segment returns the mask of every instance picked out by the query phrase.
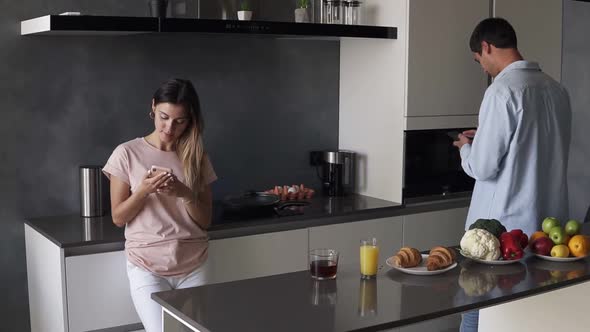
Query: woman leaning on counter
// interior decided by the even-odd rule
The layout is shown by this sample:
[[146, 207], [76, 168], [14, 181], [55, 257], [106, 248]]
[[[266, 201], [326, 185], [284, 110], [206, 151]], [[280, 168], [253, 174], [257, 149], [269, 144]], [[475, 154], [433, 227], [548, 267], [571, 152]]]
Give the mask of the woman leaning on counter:
[[[171, 79], [158, 88], [153, 97], [150, 118], [154, 120], [154, 131], [145, 137], [137, 138], [119, 145], [113, 152], [103, 170], [110, 180], [112, 215], [114, 223], [120, 227], [125, 226], [127, 272], [134, 305], [147, 332], [162, 331], [161, 307], [150, 298], [152, 292], [199, 286], [206, 282], [207, 268], [208, 238], [205, 230], [211, 223], [212, 199], [210, 185], [217, 178], [203, 147], [203, 123], [198, 96], [191, 82], [187, 80]], [[171, 170], [152, 172], [152, 165]]]

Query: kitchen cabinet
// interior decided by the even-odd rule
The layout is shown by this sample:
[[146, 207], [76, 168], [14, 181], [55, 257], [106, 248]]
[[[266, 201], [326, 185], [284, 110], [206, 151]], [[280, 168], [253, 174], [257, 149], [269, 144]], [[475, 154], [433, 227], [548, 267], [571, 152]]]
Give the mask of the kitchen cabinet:
[[308, 229], [297, 230], [215, 240], [210, 241], [209, 254], [209, 283], [219, 283], [284, 273], [299, 271], [307, 269]]
[[140, 320], [136, 313], [132, 303], [126, 273], [125, 256], [123, 251], [78, 256], [64, 257], [64, 250], [29, 226], [25, 224], [25, 235], [28, 287], [31, 327], [32, 332], [56, 331], [77, 332], [124, 326], [133, 330], [141, 327]]
[[473, 55], [469, 47], [469, 40], [474, 27], [482, 20], [490, 16], [490, 0], [448, 0], [442, 1], [420, 0], [410, 0], [409, 5], [407, 70], [407, 105], [405, 115], [411, 117], [455, 116], [478, 114], [480, 104], [487, 85], [487, 76], [473, 60]]
[[442, 1], [420, 0], [368, 0], [363, 2], [365, 16], [363, 24], [398, 27], [398, 39], [394, 41], [342, 39], [340, 45], [339, 148], [356, 151], [358, 158], [356, 193], [396, 202], [402, 202], [404, 144], [404, 130], [471, 127], [476, 126], [479, 107], [487, 85], [487, 76], [474, 61], [469, 46], [469, 36], [479, 21], [490, 16], [490, 0], [450, 0]]
[[544, 72], [548, 74], [558, 81], [561, 81], [562, 43], [563, 0], [495, 0], [494, 5], [494, 17], [501, 17], [507, 19], [513, 26], [516, 32], [518, 43], [518, 47], [525, 59], [538, 62]]
[[108, 327], [129, 325], [140, 322], [131, 299], [126, 270], [126, 257], [124, 251], [112, 252], [80, 256], [66, 257], [65, 262], [68, 322], [70, 331], [87, 331]]
[[434, 246], [438, 245], [447, 246], [453, 246], [458, 245], [464, 233], [468, 207], [436, 211], [410, 215], [403, 216], [403, 245], [414, 247], [420, 250], [428, 250]]
[[309, 248], [328, 248], [337, 250], [339, 253], [339, 265], [350, 265], [358, 267], [360, 257], [359, 252], [360, 240], [375, 237], [378, 241], [380, 261], [384, 261], [384, 258], [391, 256], [393, 252], [398, 250], [401, 246], [402, 242], [402, 217], [390, 217], [385, 218], [340, 224], [315, 227], [309, 228]]

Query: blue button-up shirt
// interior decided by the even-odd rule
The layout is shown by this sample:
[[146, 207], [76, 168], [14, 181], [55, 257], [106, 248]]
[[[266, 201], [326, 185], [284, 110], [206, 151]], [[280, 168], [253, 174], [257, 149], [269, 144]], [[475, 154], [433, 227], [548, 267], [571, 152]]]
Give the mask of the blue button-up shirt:
[[466, 224], [466, 229], [479, 218], [500, 220], [508, 230], [520, 228], [530, 236], [536, 230], [541, 229], [541, 221], [548, 216], [558, 217], [564, 224], [568, 217], [567, 165], [571, 130], [571, 111], [569, 97], [564, 87], [542, 72], [536, 62], [516, 61], [500, 72], [486, 91], [480, 109], [478, 130], [472, 143], [464, 145], [460, 151], [464, 171], [476, 181]]

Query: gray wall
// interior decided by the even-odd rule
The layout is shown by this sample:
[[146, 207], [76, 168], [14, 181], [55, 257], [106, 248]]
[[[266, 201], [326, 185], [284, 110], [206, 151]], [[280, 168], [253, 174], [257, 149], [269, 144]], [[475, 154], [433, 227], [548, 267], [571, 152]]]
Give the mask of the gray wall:
[[163, 80], [175, 76], [192, 79], [200, 95], [206, 123], [206, 146], [220, 179], [214, 186], [215, 197], [250, 188], [262, 189], [278, 184], [304, 183], [318, 187], [315, 171], [308, 164], [308, 150], [337, 148], [339, 49], [338, 42], [264, 38], [245, 38], [175, 34], [123, 36], [20, 36], [20, 20], [65, 11], [78, 10], [90, 14], [144, 16], [147, 12], [146, 0], [55, 0], [49, 1], [27, 0], [12, 1], [0, 0], [0, 91], [2, 98], [0, 168], [0, 251], [2, 298], [0, 305], [2, 331], [28, 331], [29, 327], [23, 220], [27, 217], [78, 213], [78, 164], [103, 164], [118, 143], [149, 133], [152, 127], [148, 114], [152, 94]]
[[564, 3], [563, 53], [562, 66], [562, 82], [568, 90], [571, 98], [573, 114], [572, 137], [570, 152], [568, 184], [569, 184], [570, 212], [570, 217], [575, 219], [582, 220], [590, 204], [590, 167], [588, 162], [590, 158], [590, 140], [588, 136], [588, 130], [590, 126], [590, 71], [590, 46], [587, 35], [590, 30], [590, 2], [570, 1]]

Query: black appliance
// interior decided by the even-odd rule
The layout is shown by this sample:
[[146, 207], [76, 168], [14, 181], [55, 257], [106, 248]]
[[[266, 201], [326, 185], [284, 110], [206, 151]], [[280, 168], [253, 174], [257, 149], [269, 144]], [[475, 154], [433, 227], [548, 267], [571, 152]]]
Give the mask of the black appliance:
[[284, 216], [299, 215], [303, 214], [304, 207], [310, 204], [306, 201], [281, 201], [278, 195], [262, 192], [248, 191], [243, 194], [228, 196], [223, 199], [223, 218], [230, 220], [254, 218], [260, 218], [276, 216], [280, 217]]
[[405, 130], [404, 176], [403, 197], [404, 203], [408, 203], [468, 195], [472, 192], [476, 180], [467, 175], [462, 169], [460, 153], [457, 147], [453, 146], [453, 141], [460, 132], [474, 128], [459, 128], [455, 129], [417, 130]]
[[337, 151], [312, 151], [310, 156], [311, 160], [311, 164], [322, 169], [317, 171], [322, 183], [323, 193], [329, 196], [342, 196], [353, 192], [355, 183], [355, 174], [356, 152], [343, 150]]

